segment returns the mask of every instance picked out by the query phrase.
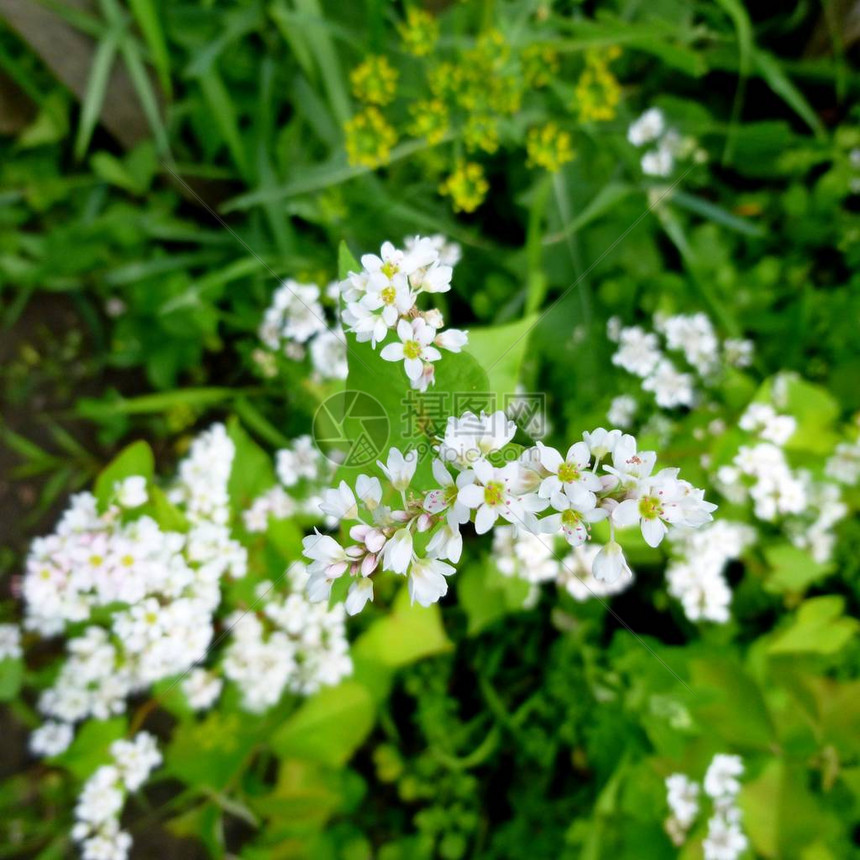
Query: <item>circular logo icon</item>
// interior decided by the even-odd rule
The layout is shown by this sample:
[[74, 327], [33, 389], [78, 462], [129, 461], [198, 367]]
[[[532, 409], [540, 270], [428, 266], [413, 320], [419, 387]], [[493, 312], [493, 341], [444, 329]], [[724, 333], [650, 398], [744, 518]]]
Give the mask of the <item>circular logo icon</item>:
[[331, 395], [318, 408], [315, 414], [312, 429], [314, 441], [325, 457], [335, 463], [353, 467], [361, 467], [383, 456], [390, 433], [389, 419], [381, 403], [373, 395], [360, 391], [348, 390]]

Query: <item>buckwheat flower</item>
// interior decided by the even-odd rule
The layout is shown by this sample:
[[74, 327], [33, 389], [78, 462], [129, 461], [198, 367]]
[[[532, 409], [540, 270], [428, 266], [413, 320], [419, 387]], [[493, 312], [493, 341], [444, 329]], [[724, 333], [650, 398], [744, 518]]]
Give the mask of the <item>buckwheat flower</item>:
[[430, 345], [435, 337], [435, 330], [419, 318], [410, 322], [401, 319], [397, 325], [397, 335], [400, 339], [400, 343], [391, 343], [384, 347], [380, 354], [383, 359], [389, 361], [403, 361], [407, 377], [414, 382], [421, 378], [425, 362], [432, 362], [441, 359], [441, 353], [434, 347]]
[[620, 545], [613, 540], [608, 543], [599, 551], [592, 564], [592, 571], [595, 578], [601, 582], [612, 583], [616, 581], [621, 577], [632, 577], [633, 575], [627, 563]]
[[384, 568], [398, 574], [404, 574], [408, 569], [413, 556], [413, 539], [410, 530], [405, 527], [397, 530], [391, 538], [386, 542], [382, 555]]
[[636, 399], [630, 395], [620, 395], [612, 399], [607, 414], [607, 420], [614, 425], [623, 429], [627, 429], [632, 425], [634, 417], [638, 407]]
[[323, 500], [319, 506], [322, 512], [338, 521], [356, 519], [358, 512], [357, 505], [354, 493], [347, 483], [342, 480], [337, 488], [323, 490]]
[[156, 738], [147, 732], [143, 731], [135, 735], [132, 740], [118, 740], [113, 742], [110, 747], [110, 751], [125, 786], [129, 791], [136, 791], [146, 780], [154, 768], [161, 764], [162, 757], [157, 745]]
[[469, 411], [458, 417], [449, 417], [442, 442], [439, 447], [439, 455], [443, 462], [455, 465], [459, 468], [467, 468], [476, 460], [502, 449], [515, 435], [517, 425], [500, 410], [488, 415], [482, 411], [479, 416]]
[[21, 631], [17, 624], [5, 623], [7, 624], [0, 624], [0, 660], [7, 659], [19, 659], [23, 654], [21, 646]]
[[421, 559], [416, 558], [410, 570], [408, 585], [411, 602], [427, 608], [447, 594], [448, 586], [446, 578], [456, 571], [452, 566], [440, 560], [431, 558]]
[[751, 340], [745, 339], [729, 338], [724, 341], [723, 346], [723, 358], [726, 363], [732, 367], [743, 368], [751, 366], [754, 356], [754, 345]]
[[147, 482], [145, 477], [140, 476], [131, 476], [115, 484], [114, 489], [117, 496], [117, 500], [120, 506], [129, 509], [138, 507], [146, 503], [148, 499], [148, 495], [146, 487]]
[[409, 451], [405, 455], [397, 448], [390, 448], [386, 464], [377, 461], [377, 465], [385, 474], [394, 489], [399, 492], [405, 491], [413, 478], [417, 467], [417, 452]]
[[223, 686], [223, 681], [202, 667], [198, 667], [189, 672], [182, 682], [181, 687], [190, 707], [196, 711], [206, 710], [217, 700], [221, 693]]
[[590, 432], [587, 431], [583, 432], [583, 441], [588, 445], [590, 452], [596, 463], [598, 463], [604, 458], [614, 454], [615, 446], [622, 437], [622, 431], [617, 429], [607, 430], [604, 428], [600, 427]]
[[35, 755], [48, 757], [58, 755], [65, 751], [70, 745], [74, 736], [74, 730], [72, 725], [66, 722], [49, 720], [32, 732], [29, 739], [29, 748]]
[[475, 529], [478, 534], [486, 533], [495, 523], [499, 517], [515, 524], [524, 524], [536, 531], [533, 513], [542, 510], [546, 507], [546, 501], [533, 494], [520, 496], [515, 493], [519, 478], [519, 463], [509, 463], [502, 467], [495, 467], [485, 460], [478, 460], [471, 464], [475, 478], [475, 482], [462, 487], [457, 494], [459, 503], [470, 509], [476, 509]]
[[825, 466], [825, 472], [827, 476], [840, 483], [850, 486], [857, 484], [860, 479], [860, 439], [852, 443], [846, 442], [838, 444]]
[[[461, 558], [463, 546], [463, 540], [459, 525], [452, 516], [450, 511], [448, 517], [436, 530], [427, 545], [428, 556], [440, 559], [446, 559], [456, 564]], [[466, 520], [470, 516], [466, 510]]]
[[382, 487], [378, 478], [374, 477], [370, 477], [362, 474], [357, 477], [356, 484], [356, 494], [364, 506], [372, 512], [376, 510], [380, 504], [382, 497]]
[[736, 796], [740, 790], [740, 783], [738, 779], [744, 772], [743, 760], [738, 755], [716, 754], [710, 764], [704, 778], [704, 790], [709, 797], [716, 799]]
[[470, 471], [464, 471], [459, 474], [455, 481], [441, 459], [435, 459], [431, 465], [433, 475], [439, 485], [438, 489], [432, 490], [426, 494], [423, 505], [424, 509], [432, 514], [439, 514], [445, 511], [449, 511], [449, 519], [452, 525], [463, 524], [469, 520], [469, 509], [457, 500], [460, 488], [474, 481], [474, 473]]
[[[456, 242], [448, 240], [443, 234], [435, 234], [426, 238], [434, 249], [438, 255], [438, 259], [441, 264], [452, 267], [456, 266], [460, 261], [462, 257], [462, 247]], [[419, 237], [410, 237], [405, 238], [404, 243], [407, 251], [411, 251]]]
[[613, 523], [622, 528], [639, 524], [644, 539], [649, 546], [655, 547], [660, 544], [667, 531], [666, 523], [673, 524], [680, 523], [684, 517], [680, 502], [683, 491], [676, 477], [677, 469], [664, 469], [652, 481], [642, 482], [636, 489], [636, 497], [624, 500], [614, 508], [611, 516]]
[[589, 446], [584, 442], [578, 442], [571, 445], [564, 459], [556, 449], [549, 447], [538, 441], [537, 445], [541, 464], [549, 475], [540, 483], [539, 494], [542, 498], [549, 499], [561, 492], [565, 493], [571, 501], [587, 508], [594, 508], [596, 501], [594, 493], [602, 489], [601, 479], [589, 469], [591, 457]]
[[667, 177], [672, 173], [674, 166], [674, 158], [671, 152], [666, 149], [660, 148], [644, 153], [639, 164], [644, 175], [652, 176]]
[[[328, 535], [322, 535], [316, 529], [313, 535], [306, 536], [303, 540], [303, 554], [312, 561], [307, 570], [314, 583], [308, 582], [308, 588], [309, 594], [313, 591], [310, 599], [315, 602], [327, 599], [330, 592], [331, 582], [342, 575], [347, 569], [352, 559], [347, 555], [346, 551], [335, 539]], [[325, 593], [324, 597], [318, 596]]]
[[705, 860], [736, 860], [748, 848], [748, 841], [738, 825], [728, 820], [723, 815], [715, 815], [708, 821], [708, 833], [702, 845]]
[[346, 612], [350, 615], [356, 615], [362, 610], [368, 601], [373, 601], [373, 584], [370, 578], [364, 577], [360, 577], [350, 585], [345, 602], [345, 606]]
[[642, 383], [643, 390], [654, 392], [657, 405], [663, 408], [674, 408], [680, 406], [689, 406], [693, 405], [695, 394], [693, 383], [693, 377], [689, 374], [678, 371], [671, 361], [665, 358], [660, 360], [652, 372]]
[[642, 378], [647, 377], [656, 367], [662, 356], [658, 343], [658, 339], [654, 333], [644, 331], [639, 325], [621, 329], [618, 339], [618, 348], [612, 358], [612, 363]]
[[542, 530], [546, 533], [551, 534], [561, 532], [568, 544], [573, 547], [581, 546], [589, 539], [589, 525], [607, 518], [608, 512], [602, 508], [595, 507], [593, 494], [591, 498], [582, 497], [574, 501], [566, 493], [558, 492], [552, 495], [550, 502], [556, 513], [548, 515], [539, 521]]
[[365, 310], [379, 315], [387, 328], [393, 328], [400, 317], [408, 313], [414, 307], [415, 299], [405, 275], [396, 275], [391, 279], [373, 278], [369, 281], [367, 290], [359, 301], [361, 307]]
[[665, 783], [667, 790], [667, 802], [677, 821], [685, 830], [689, 829], [699, 812], [699, 798], [700, 786], [681, 773], [675, 773], [666, 778]]
[[81, 842], [81, 852], [82, 860], [126, 860], [132, 845], [132, 837], [126, 832], [117, 828], [109, 830], [102, 829], [95, 835]]
[[324, 379], [346, 379], [348, 374], [346, 341], [343, 333], [340, 328], [319, 332], [310, 342], [310, 351], [311, 361], [315, 371]]
[[635, 146], [639, 147], [656, 140], [662, 135], [665, 129], [665, 118], [663, 112], [658, 108], [649, 108], [641, 116], [630, 125], [627, 134], [628, 141]]
[[75, 810], [76, 819], [96, 827], [119, 815], [124, 803], [124, 796], [120, 771], [113, 765], [103, 765], [97, 769], [84, 785]]
[[612, 453], [613, 465], [604, 467], [606, 471], [618, 479], [622, 485], [630, 485], [650, 476], [656, 461], [656, 453], [652, 451], [637, 452], [636, 438], [628, 434], [624, 434], [616, 442]]
[[459, 353], [468, 343], [468, 332], [455, 329], [448, 329], [439, 333], [434, 340], [435, 345], [454, 353]]

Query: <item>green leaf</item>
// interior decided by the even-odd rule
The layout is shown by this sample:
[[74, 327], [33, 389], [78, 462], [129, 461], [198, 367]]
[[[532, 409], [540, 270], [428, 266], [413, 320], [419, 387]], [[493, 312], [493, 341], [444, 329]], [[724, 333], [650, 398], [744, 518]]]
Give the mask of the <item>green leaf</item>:
[[555, 244], [564, 240], [578, 232], [588, 224], [614, 209], [616, 205], [636, 190], [633, 186], [623, 183], [610, 181], [601, 187], [594, 197], [581, 211], [577, 216], [563, 226], [561, 230], [544, 237], [543, 244], [548, 245]]
[[248, 508], [254, 499], [277, 483], [272, 463], [268, 455], [249, 435], [234, 415], [227, 423], [228, 435], [235, 445], [235, 454], [228, 484], [228, 491], [232, 508], [238, 516]]
[[787, 628], [777, 633], [767, 649], [769, 654], [793, 654], [802, 653], [833, 654], [839, 651], [855, 638], [860, 623], [857, 619], [844, 616], [845, 601], [842, 596], [828, 595], [809, 599], [803, 603]]
[[74, 150], [75, 158], [80, 160], [86, 151], [99, 118], [118, 46], [120, 31], [112, 28], [99, 43], [95, 52], [83, 101]]
[[824, 577], [833, 570], [833, 564], [816, 562], [807, 552], [786, 542], [765, 548], [765, 556], [771, 571], [764, 584], [766, 590], [775, 593], [804, 593], [808, 587]]
[[393, 602], [391, 614], [377, 621], [357, 639], [352, 649], [353, 659], [366, 660], [384, 667], [397, 668], [408, 665], [422, 658], [450, 651], [453, 646], [445, 632], [438, 603], [426, 608], [411, 605], [407, 588], [402, 587]]
[[129, 5], [147, 44], [163, 90], [169, 97], [172, 93], [172, 86], [170, 74], [170, 57], [158, 7], [155, 0], [129, 0]]
[[72, 743], [66, 751], [49, 759], [52, 764], [63, 767], [80, 779], [84, 779], [91, 775], [98, 767], [109, 762], [111, 758], [109, 748], [113, 742], [125, 736], [128, 726], [128, 720], [124, 716], [102, 721], [98, 720], [89, 720], [80, 726]]
[[105, 511], [114, 492], [115, 484], [131, 476], [141, 476], [146, 478], [147, 482], [151, 482], [154, 474], [154, 457], [151, 449], [146, 442], [139, 440], [125, 448], [114, 459], [97, 477], [94, 491], [100, 510]]
[[271, 747], [280, 757], [306, 759], [337, 767], [343, 766], [363, 742], [372, 729], [375, 718], [375, 704], [367, 688], [353, 680], [349, 679], [334, 687], [324, 688], [306, 700], [292, 716], [278, 729], [271, 739]]
[[23, 660], [19, 658], [5, 658], [0, 661], [0, 702], [8, 702], [14, 700], [17, 696], [21, 688], [23, 679], [24, 665]]
[[819, 139], [826, 138], [827, 133], [823, 124], [805, 98], [785, 74], [774, 56], [761, 49], [756, 49], [753, 56], [754, 64], [757, 70], [775, 93], [781, 97], [807, 124]]
[[507, 400], [515, 393], [529, 341], [539, 317], [535, 313], [513, 323], [486, 328], [470, 329], [468, 351], [487, 373], [489, 384], [488, 390], [496, 396], [496, 409], [505, 409], [508, 404]]

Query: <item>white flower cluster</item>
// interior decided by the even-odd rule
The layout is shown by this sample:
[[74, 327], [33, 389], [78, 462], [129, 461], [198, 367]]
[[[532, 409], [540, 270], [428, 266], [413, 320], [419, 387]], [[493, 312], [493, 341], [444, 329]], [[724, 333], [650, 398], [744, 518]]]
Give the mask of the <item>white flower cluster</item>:
[[664, 113], [658, 108], [649, 108], [629, 126], [627, 136], [629, 142], [638, 148], [651, 144], [655, 145], [642, 154], [640, 165], [643, 173], [648, 176], [669, 177], [674, 169], [676, 160], [686, 159], [692, 157], [698, 162], [704, 161], [707, 156], [698, 146], [697, 142], [694, 138], [682, 135], [676, 130], [667, 126]]
[[[180, 465], [178, 482], [172, 493], [189, 523], [188, 533], [163, 531], [151, 517], [141, 512], [132, 513], [112, 503], [100, 514], [95, 496], [85, 493], [73, 497], [54, 534], [33, 542], [21, 590], [26, 601], [24, 626], [47, 636], [62, 633], [68, 623], [90, 622], [99, 610], [100, 623], [92, 623], [67, 643], [67, 658], [52, 686], [43, 692], [38, 707], [48, 718], [70, 725], [91, 716], [102, 719], [125, 710], [127, 697], [162, 679], [182, 673], [204, 657], [213, 633], [213, 614], [221, 601], [220, 579], [245, 575], [247, 551], [231, 537], [227, 523], [229, 503], [226, 487], [235, 450], [222, 425], [216, 425], [195, 441], [187, 459]], [[54, 755], [70, 743], [73, 732], [53, 723], [34, 736], [30, 747], [41, 754]]]
[[280, 483], [256, 498], [251, 505], [243, 514], [245, 528], [252, 533], [265, 532], [270, 519], [286, 519], [298, 513], [305, 516], [319, 518], [320, 514], [318, 493], [323, 482], [328, 483], [333, 473], [334, 464], [322, 455], [309, 435], [294, 438], [289, 448], [279, 450], [276, 454], [276, 473]]
[[505, 576], [522, 579], [529, 583], [531, 587], [524, 603], [525, 608], [533, 607], [539, 596], [539, 585], [553, 581], [558, 587], [563, 588], [578, 602], [585, 602], [592, 599], [608, 597], [626, 590], [633, 583], [633, 574], [628, 570], [612, 582], [596, 579], [592, 569], [594, 560], [601, 549], [601, 545], [589, 543], [569, 548], [564, 556], [556, 555], [553, 538], [537, 535], [516, 526], [507, 525], [494, 527], [493, 534], [492, 559], [499, 571]]
[[291, 591], [285, 596], [276, 594], [270, 582], [261, 582], [256, 589], [257, 598], [265, 601], [256, 612], [237, 613], [226, 621], [233, 635], [222, 664], [225, 677], [237, 684], [241, 692], [244, 707], [251, 712], [261, 712], [277, 704], [285, 691], [303, 695], [311, 694], [323, 686], [333, 686], [353, 671], [345, 627], [345, 613], [342, 605], [329, 609], [325, 605], [309, 603], [304, 593], [308, 578], [307, 568], [301, 563], [295, 563], [287, 570]]
[[22, 656], [21, 639], [21, 631], [17, 624], [8, 623], [0, 624], [0, 660], [9, 659], [17, 659]]
[[825, 470], [826, 475], [839, 483], [852, 486], [860, 482], [860, 438], [852, 442], [839, 443], [826, 465]]
[[421, 293], [441, 293], [451, 290], [452, 264], [443, 263], [438, 238], [415, 237], [405, 250], [397, 249], [390, 241], [383, 244], [379, 255], [366, 254], [361, 257], [362, 272], [351, 272], [340, 286], [346, 306], [343, 312], [343, 321], [348, 331], [353, 332], [359, 342], [370, 342], [373, 348], [386, 339], [392, 329], [398, 338], [384, 346], [380, 354], [384, 360], [403, 363], [412, 388], [423, 391], [433, 384], [435, 376], [434, 363], [442, 357], [440, 348], [454, 353], [460, 352], [467, 342], [467, 333], [454, 329], [442, 330], [445, 323], [438, 309], [420, 310], [416, 303]]
[[[265, 312], [259, 330], [259, 337], [268, 349], [278, 352], [295, 361], [303, 361], [309, 352], [314, 373], [321, 379], [347, 379], [346, 340], [339, 323], [328, 324], [320, 288], [313, 284], [305, 284], [286, 279], [274, 294], [270, 305]], [[257, 360], [267, 376], [274, 376], [277, 371], [271, 362], [267, 362], [264, 353]]]
[[[469, 413], [449, 419], [431, 468], [437, 487], [410, 491], [417, 464], [415, 453], [407, 455], [392, 447], [385, 464], [378, 463], [402, 509], [394, 510], [383, 502], [383, 487], [378, 477], [358, 476], [355, 491], [343, 480], [338, 488], [324, 492], [323, 511], [341, 521], [357, 521], [348, 531], [353, 543], [344, 548], [331, 536], [316, 533], [304, 539], [304, 554], [311, 560], [309, 590], [312, 601], [328, 600], [333, 581], [348, 572], [353, 578], [345, 606], [352, 615], [374, 597], [371, 576], [378, 567], [408, 577], [411, 600], [425, 606], [437, 601], [447, 592], [446, 577], [453, 573], [462, 551], [461, 526], [473, 520], [477, 534], [487, 533], [500, 520], [536, 535], [562, 536], [572, 548], [587, 542], [591, 522], [609, 520], [611, 539], [592, 559], [592, 574], [597, 580], [614, 583], [630, 573], [620, 546], [614, 539], [615, 527], [639, 526], [646, 541], [653, 547], [660, 544], [670, 525], [696, 527], [710, 521], [715, 506], [703, 500], [704, 492], [677, 478], [678, 469], [664, 469], [652, 475], [656, 460], [655, 452], [638, 452], [635, 438], [615, 430], [596, 429], [571, 446], [565, 455], [541, 443], [501, 466], [489, 458], [509, 444], [516, 430], [501, 410], [491, 415]], [[431, 532], [424, 558], [415, 553], [414, 533]]]
[[120, 829], [119, 821], [128, 794], [139, 789], [162, 760], [155, 738], [147, 732], [140, 732], [131, 740], [116, 740], [110, 747], [112, 763], [100, 766], [85, 783], [75, 809], [76, 822], [72, 830], [72, 839], [79, 844], [83, 860], [126, 860], [132, 844], [131, 836]]
[[[668, 409], [693, 406], [698, 399], [697, 378], [706, 385], [712, 381], [723, 363], [738, 367], [748, 365], [752, 359], [752, 342], [739, 340], [727, 340], [721, 344], [711, 322], [704, 313], [697, 313], [689, 315], [654, 315], [654, 331], [648, 331], [639, 326], [624, 327], [617, 318], [610, 318], [607, 327], [607, 336], [618, 345], [611, 360], [613, 364], [642, 379], [642, 389], [652, 393], [658, 406]], [[635, 400], [615, 398], [610, 411], [629, 425], [635, 410]], [[681, 371], [665, 351], [680, 353], [693, 372]], [[658, 333], [663, 337], [662, 345]]]
[[671, 814], [665, 824], [666, 830], [675, 845], [679, 847], [686, 843], [688, 833], [700, 814], [700, 800], [702, 788], [711, 802], [712, 814], [707, 823], [707, 834], [702, 844], [704, 860], [736, 860], [748, 848], [748, 840], [741, 828], [741, 812], [737, 805], [737, 796], [740, 790], [739, 778], [744, 770], [742, 759], [736, 755], [716, 754], [710, 764], [702, 786], [681, 773], [672, 774], [666, 779], [667, 801]]
[[677, 530], [670, 538], [676, 555], [667, 567], [666, 574], [669, 594], [681, 602], [687, 618], [692, 621], [728, 622], [731, 592], [724, 575], [726, 564], [740, 557], [744, 550], [756, 540], [757, 532], [752, 526], [737, 522], [721, 520], [696, 531]]

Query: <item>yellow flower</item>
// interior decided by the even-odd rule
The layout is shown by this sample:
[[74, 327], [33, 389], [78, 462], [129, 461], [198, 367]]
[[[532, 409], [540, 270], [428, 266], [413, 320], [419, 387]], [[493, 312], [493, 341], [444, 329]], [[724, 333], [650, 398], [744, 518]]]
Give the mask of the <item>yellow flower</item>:
[[485, 114], [472, 114], [466, 122], [463, 129], [463, 140], [467, 151], [472, 152], [480, 149], [489, 154], [495, 153], [499, 147], [498, 121], [493, 116]]
[[526, 146], [529, 166], [541, 167], [551, 172], [557, 172], [563, 164], [572, 161], [575, 155], [572, 145], [571, 135], [566, 131], [560, 130], [555, 123], [551, 122], [540, 128], [532, 128], [527, 135]]
[[440, 193], [451, 197], [453, 206], [456, 211], [471, 212], [481, 205], [489, 189], [489, 184], [486, 180], [482, 166], [478, 163], [459, 161], [454, 170], [440, 186]]
[[574, 107], [583, 121], [608, 121], [615, 118], [621, 95], [621, 86], [609, 68], [609, 62], [620, 55], [620, 49], [612, 47], [603, 52], [592, 50], [586, 53], [586, 66], [576, 84]]
[[387, 122], [379, 110], [370, 106], [345, 123], [346, 147], [349, 163], [353, 165], [359, 165], [376, 168], [388, 162], [391, 149], [397, 142], [397, 133]]
[[548, 45], [533, 44], [526, 47], [522, 54], [522, 65], [524, 77], [528, 85], [534, 88], [546, 87], [558, 73], [561, 65], [558, 53], [555, 49]]
[[424, 138], [433, 146], [444, 139], [449, 127], [449, 116], [447, 107], [441, 99], [429, 99], [414, 103], [410, 107], [410, 113], [412, 117], [412, 125], [409, 132], [416, 138]]
[[398, 24], [397, 28], [403, 42], [404, 47], [407, 52], [415, 56], [426, 56], [431, 53], [439, 36], [439, 26], [437, 20], [427, 11], [415, 8], [410, 8], [407, 13], [406, 21]]
[[395, 96], [398, 73], [390, 64], [385, 56], [377, 55], [371, 55], [363, 62], [352, 70], [350, 77], [353, 93], [359, 100], [372, 104], [383, 106], [391, 102]]

